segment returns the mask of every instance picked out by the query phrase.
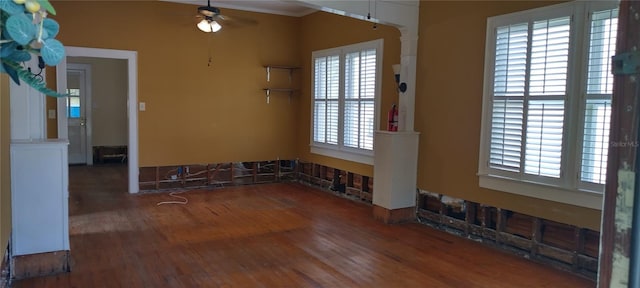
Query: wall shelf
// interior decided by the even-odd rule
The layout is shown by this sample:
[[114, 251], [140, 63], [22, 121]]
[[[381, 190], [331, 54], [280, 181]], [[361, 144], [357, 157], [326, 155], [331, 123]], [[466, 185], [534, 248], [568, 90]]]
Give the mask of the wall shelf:
[[271, 74], [271, 70], [273, 69], [288, 70], [289, 72], [289, 80], [291, 83], [292, 79], [293, 71], [301, 68], [299, 67], [294, 66], [276, 65], [267, 65], [263, 67], [267, 70], [266, 71], [267, 82], [270, 82]]
[[266, 99], [268, 105], [270, 102], [270, 97], [272, 93], [273, 92], [284, 93], [288, 93], [289, 95], [289, 101], [291, 101], [291, 97], [295, 91], [298, 91], [296, 89], [286, 88], [264, 88], [263, 90], [265, 91]]
[[[291, 86], [293, 76], [293, 72], [301, 67], [281, 65], [266, 65], [264, 67], [266, 71], [266, 78], [267, 82], [271, 82], [271, 73], [273, 69], [288, 70], [289, 78], [289, 83]], [[262, 90], [265, 91], [266, 101], [268, 105], [270, 102], [270, 97], [273, 92], [282, 93], [289, 93], [289, 102], [291, 101], [291, 97], [297, 89], [289, 88], [273, 88], [267, 87]]]

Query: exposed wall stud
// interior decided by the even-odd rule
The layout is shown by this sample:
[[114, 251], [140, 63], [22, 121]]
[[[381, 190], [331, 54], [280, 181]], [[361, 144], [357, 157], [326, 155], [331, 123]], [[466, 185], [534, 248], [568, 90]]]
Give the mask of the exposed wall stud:
[[537, 256], [538, 252], [539, 246], [542, 240], [543, 227], [542, 222], [539, 218], [535, 217], [533, 218], [532, 233], [532, 243], [531, 256], [533, 257]]
[[501, 208], [497, 208], [498, 216], [497, 214], [496, 229], [496, 241], [498, 244], [502, 244], [503, 240], [501, 236], [502, 232], [504, 232], [506, 224], [507, 217], [506, 213], [507, 211]]

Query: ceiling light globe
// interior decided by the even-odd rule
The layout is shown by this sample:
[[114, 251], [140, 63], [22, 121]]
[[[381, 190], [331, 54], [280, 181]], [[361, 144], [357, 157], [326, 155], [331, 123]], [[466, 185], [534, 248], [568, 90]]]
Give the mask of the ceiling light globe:
[[218, 23], [216, 21], [212, 21], [210, 24], [211, 33], [212, 32], [217, 32], [222, 29], [222, 26]]
[[207, 33], [212, 32], [212, 27], [206, 19], [204, 19], [197, 24], [198, 29], [202, 31]]

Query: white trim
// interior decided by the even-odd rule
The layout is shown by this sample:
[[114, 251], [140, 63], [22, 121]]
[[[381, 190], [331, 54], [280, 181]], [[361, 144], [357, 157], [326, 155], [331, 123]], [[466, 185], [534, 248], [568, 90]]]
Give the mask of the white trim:
[[[67, 117], [68, 113], [67, 110], [66, 99], [62, 98], [57, 98], [57, 133], [58, 139], [68, 139], [68, 128], [68, 121]], [[67, 62], [65, 57], [56, 67], [56, 77], [57, 91], [60, 93], [66, 93], [67, 87]]]
[[[138, 165], [138, 120], [137, 107], [138, 97], [137, 93], [138, 87], [137, 76], [138, 72], [137, 55], [137, 51], [118, 50], [69, 46], [65, 48], [67, 57], [88, 57], [118, 59], [122, 59], [127, 60], [128, 80], [128, 106], [127, 110], [128, 118], [128, 163], [129, 193], [135, 193], [139, 192]], [[64, 102], [64, 98], [58, 98], [58, 137], [64, 139], [68, 139], [68, 134], [60, 127], [66, 127], [66, 105], [62, 103], [63, 109], [61, 110], [61, 102]], [[61, 61], [56, 70], [58, 92], [62, 92], [66, 91], [66, 78], [67, 62], [66, 58]]]
[[[576, 165], [565, 165], [561, 174], [563, 187], [577, 187], [577, 174], [579, 170], [581, 158], [581, 137], [584, 127], [580, 122], [582, 106], [578, 105], [582, 98], [581, 96], [582, 84], [581, 80], [586, 70], [582, 69], [584, 45], [588, 46], [589, 38], [584, 32], [589, 29], [576, 29], [576, 26], [583, 25], [590, 26], [590, 22], [584, 17], [584, 6], [576, 5], [572, 17], [568, 65], [567, 92], [567, 96], [565, 104], [565, 117], [564, 122], [566, 127], [575, 127], [578, 129], [564, 129], [563, 136], [566, 140], [563, 144], [561, 163], [576, 163]], [[580, 73], [569, 73], [572, 71], [580, 71]]]
[[317, 145], [310, 145], [310, 151], [311, 153], [340, 159], [359, 163], [373, 165], [374, 163], [374, 159], [373, 155], [368, 155], [357, 153], [336, 149], [325, 147], [321, 147]]
[[82, 81], [84, 97], [85, 121], [85, 149], [86, 165], [93, 165], [92, 140], [92, 82], [91, 65], [85, 64], [67, 63], [67, 72], [72, 71], [77, 72], [84, 75], [81, 76]]
[[579, 2], [571, 1], [573, 2], [568, 2], [527, 10], [501, 15], [489, 17], [487, 27], [499, 27], [519, 23], [523, 23], [556, 18], [572, 15], [575, 10], [575, 5]]
[[601, 210], [603, 203], [603, 197], [602, 193], [583, 190], [571, 190], [553, 186], [501, 177], [494, 175], [479, 175], [479, 186], [485, 188], [492, 189], [498, 191], [520, 195], [557, 202], [594, 209]]
[[[319, 11], [316, 9], [307, 7], [303, 5], [299, 5], [288, 3], [292, 1], [281, 1], [283, 0], [276, 1], [272, 0], [268, 1], [261, 1], [245, 1], [229, 1], [212, 1], [211, 6], [219, 8], [223, 8], [246, 11], [261, 13], [280, 15], [296, 17], [301, 17]], [[197, 1], [189, 0], [159, 0], [163, 2], [171, 2], [183, 4], [187, 4], [201, 6], [206, 6], [206, 1], [201, 0]], [[257, 5], [251, 5], [254, 4], [258, 4], [254, 2], [265, 2], [269, 4]], [[225, 11], [221, 11], [223, 15], [226, 15]]]
[[[19, 85], [9, 79], [10, 104], [10, 135], [12, 140], [22, 140], [27, 139], [38, 140], [46, 138], [46, 96], [23, 81]], [[31, 60], [26, 62], [27, 67], [31, 67], [32, 71], [39, 71], [38, 65], [38, 61], [36, 57], [32, 57]], [[40, 75], [46, 80], [46, 70], [42, 70]]]

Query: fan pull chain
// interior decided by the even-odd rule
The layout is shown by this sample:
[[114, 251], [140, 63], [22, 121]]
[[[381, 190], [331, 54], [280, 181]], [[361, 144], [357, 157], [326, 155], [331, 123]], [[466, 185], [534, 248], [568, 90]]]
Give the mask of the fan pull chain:
[[208, 40], [208, 62], [207, 66], [210, 67], [211, 67], [212, 62], [211, 43], [211, 38], [212, 38], [211, 36]]

